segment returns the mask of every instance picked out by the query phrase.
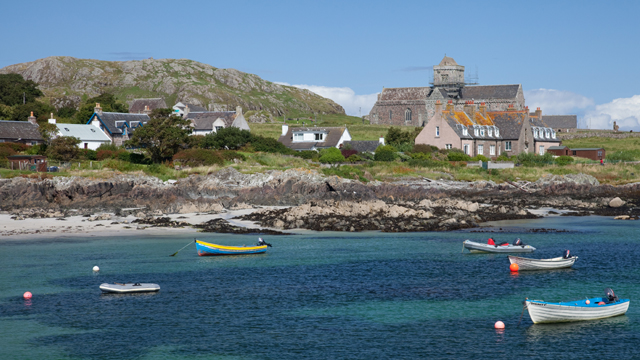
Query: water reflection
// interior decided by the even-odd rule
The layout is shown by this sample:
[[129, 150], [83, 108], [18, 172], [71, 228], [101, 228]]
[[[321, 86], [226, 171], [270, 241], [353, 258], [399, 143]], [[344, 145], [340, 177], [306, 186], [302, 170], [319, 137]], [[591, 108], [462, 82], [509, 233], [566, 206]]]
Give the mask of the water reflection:
[[547, 324], [532, 324], [526, 331], [527, 341], [538, 341], [547, 338], [556, 338], [559, 336], [578, 336], [586, 332], [591, 332], [598, 329], [605, 330], [610, 330], [614, 328], [623, 327], [629, 324], [629, 318], [625, 315], [615, 317], [597, 320]]

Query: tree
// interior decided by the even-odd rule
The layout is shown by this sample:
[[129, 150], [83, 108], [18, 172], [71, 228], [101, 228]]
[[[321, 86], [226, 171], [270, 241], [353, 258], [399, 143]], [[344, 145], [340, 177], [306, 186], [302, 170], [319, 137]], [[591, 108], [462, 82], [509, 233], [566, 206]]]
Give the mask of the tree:
[[390, 145], [385, 145], [387, 146], [379, 146], [375, 151], [374, 159], [377, 161], [391, 161], [395, 160], [397, 156], [396, 151], [394, 147]]
[[109, 93], [104, 93], [100, 95], [92, 98], [91, 98], [86, 101], [74, 115], [77, 123], [87, 123], [91, 117], [93, 115], [96, 103], [99, 103], [101, 107], [103, 112], [113, 112], [128, 113], [128, 107], [124, 104], [118, 102], [114, 95]]
[[204, 149], [224, 149], [237, 150], [253, 140], [250, 131], [244, 130], [234, 127], [228, 127], [226, 128], [220, 129], [215, 133], [207, 134], [201, 144]]
[[46, 143], [50, 143], [53, 138], [55, 137], [58, 132], [58, 130], [57, 125], [46, 122], [44, 122], [40, 124], [38, 129], [41, 135], [45, 141]]
[[81, 140], [75, 137], [62, 136], [52, 140], [50, 144], [47, 148], [46, 153], [47, 157], [56, 160], [65, 161], [69, 161], [73, 159], [77, 158], [80, 153], [80, 149], [77, 145], [81, 143]]
[[0, 104], [8, 105], [11, 106], [26, 103], [34, 102], [36, 98], [41, 96], [44, 94], [37, 88], [38, 84], [30, 80], [24, 80], [23, 76], [19, 74], [0, 74]]
[[169, 108], [159, 108], [152, 110], [149, 116], [153, 119], [154, 118], [166, 118], [172, 115], [173, 114], [173, 110]]
[[319, 161], [322, 163], [327, 163], [331, 164], [333, 163], [344, 162], [345, 158], [342, 154], [340, 150], [334, 147], [323, 149], [320, 152], [320, 156]]
[[126, 141], [125, 145], [130, 147], [143, 148], [154, 163], [159, 163], [166, 159], [172, 158], [176, 153], [185, 148], [188, 141], [188, 137], [192, 130], [189, 121], [177, 116], [171, 116], [167, 118], [152, 119], [142, 126], [136, 129], [131, 136], [130, 140]]
[[390, 127], [385, 137], [385, 139], [388, 144], [396, 146], [402, 144], [411, 144], [413, 145], [415, 137], [414, 131], [408, 131], [404, 132], [398, 127]]
[[49, 118], [50, 114], [56, 111], [54, 107], [50, 105], [36, 101], [25, 104], [19, 104], [13, 106], [12, 116], [13, 120], [23, 121], [27, 121], [32, 111], [34, 115], [39, 121], [45, 121]]

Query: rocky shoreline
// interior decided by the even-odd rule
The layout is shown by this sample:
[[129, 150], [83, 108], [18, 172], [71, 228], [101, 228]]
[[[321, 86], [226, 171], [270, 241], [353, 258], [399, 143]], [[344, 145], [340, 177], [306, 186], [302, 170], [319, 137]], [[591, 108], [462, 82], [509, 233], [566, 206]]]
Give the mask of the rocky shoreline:
[[[78, 177], [45, 179], [22, 178], [0, 179], [0, 212], [12, 214], [16, 219], [35, 218], [62, 218], [80, 214], [90, 219], [105, 213], [111, 213], [121, 217], [134, 216], [152, 226], [178, 226], [161, 219], [168, 214], [203, 213], [214, 214], [232, 210], [255, 209], [252, 213], [241, 217], [274, 231], [296, 229], [323, 231], [358, 231], [377, 230], [387, 232], [427, 231], [446, 231], [473, 228], [487, 221], [536, 218], [540, 216], [539, 209], [557, 209], [565, 215], [600, 215], [636, 220], [640, 214], [640, 183], [618, 186], [602, 185], [594, 178], [584, 174], [560, 176], [549, 175], [535, 182], [512, 182], [500, 184], [485, 181], [469, 182], [420, 178], [387, 183], [374, 181], [366, 183], [332, 176], [326, 177], [315, 171], [304, 169], [275, 170], [256, 174], [242, 174], [231, 167], [206, 175], [195, 175], [173, 182], [166, 182], [144, 175], [116, 175], [108, 179], [94, 179]], [[220, 221], [203, 224], [189, 224], [211, 232], [244, 232], [248, 230]], [[287, 208], [275, 209], [260, 209], [274, 206]], [[250, 231], [269, 231], [264, 229], [250, 229]]]

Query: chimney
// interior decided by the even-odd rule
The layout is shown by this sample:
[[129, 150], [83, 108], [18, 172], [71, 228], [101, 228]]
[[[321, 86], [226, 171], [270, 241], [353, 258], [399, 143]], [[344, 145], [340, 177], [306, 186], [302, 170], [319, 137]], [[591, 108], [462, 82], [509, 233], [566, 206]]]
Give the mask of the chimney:
[[37, 125], [36, 117], [33, 114], [33, 110], [32, 112], [31, 110], [30, 115], [28, 118], [28, 122], [32, 124]]
[[437, 117], [441, 117], [442, 113], [442, 104], [440, 100], [437, 100], [435, 104], [435, 114]]
[[48, 119], [48, 123], [52, 124], [56, 124], [56, 120], [53, 116], [53, 113], [50, 113], [50, 119]]
[[102, 109], [100, 106], [100, 103], [96, 103], [96, 105], [94, 109], [94, 113], [98, 113], [96, 114], [101, 115], [103, 114]]
[[475, 106], [474, 101], [466, 101], [464, 107], [464, 111], [472, 120], [474, 119], [475, 111]]
[[144, 114], [150, 115], [152, 111], [150, 110], [148, 105], [145, 105], [145, 107], [143, 111]]
[[379, 140], [379, 144], [383, 146], [385, 145], [385, 140], [383, 136], [380, 136]]
[[236, 114], [238, 115], [242, 115], [242, 107], [238, 106], [236, 108]]
[[190, 111], [189, 107], [190, 106], [186, 105], [183, 113], [183, 118], [186, 118]]
[[451, 114], [453, 114], [454, 110], [454, 108], [452, 100], [449, 100], [447, 105], [446, 107], [446, 111], [447, 111]]
[[507, 110], [508, 111], [514, 111], [516, 110], [513, 105], [514, 104], [509, 104]]
[[537, 107], [537, 108], [535, 112], [535, 116], [539, 118], [541, 120], [542, 111], [541, 111], [540, 107]]
[[282, 127], [282, 136], [286, 135], [288, 131], [288, 126], [287, 124], [283, 124]]
[[479, 105], [479, 110], [483, 117], [487, 117], [486, 106], [485, 102], [481, 102], [480, 107]]

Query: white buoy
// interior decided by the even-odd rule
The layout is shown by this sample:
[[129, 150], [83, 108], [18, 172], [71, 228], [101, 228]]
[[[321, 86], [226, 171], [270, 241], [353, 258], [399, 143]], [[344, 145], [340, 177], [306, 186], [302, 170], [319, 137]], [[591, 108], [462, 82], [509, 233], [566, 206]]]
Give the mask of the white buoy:
[[94, 272], [98, 272], [100, 270], [98, 266], [94, 266], [93, 269]]

